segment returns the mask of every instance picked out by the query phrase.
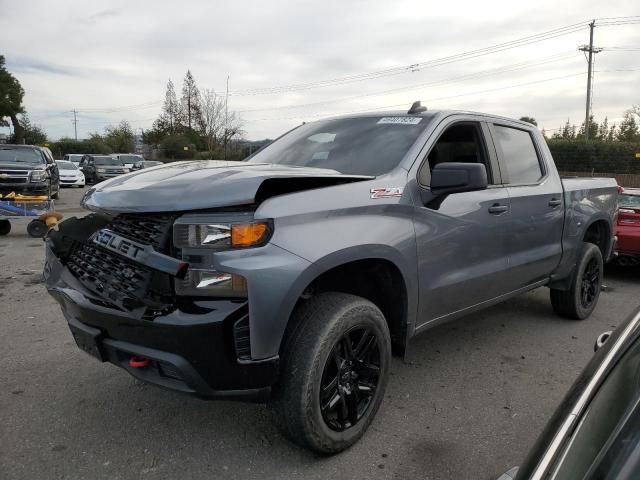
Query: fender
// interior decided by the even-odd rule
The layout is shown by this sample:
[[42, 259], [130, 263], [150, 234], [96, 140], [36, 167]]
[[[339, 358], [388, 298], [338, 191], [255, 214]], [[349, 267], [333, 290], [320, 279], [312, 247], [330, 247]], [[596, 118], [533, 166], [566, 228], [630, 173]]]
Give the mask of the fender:
[[[318, 277], [336, 267], [360, 260], [385, 260], [397, 267], [402, 277], [406, 291], [406, 318], [404, 319], [407, 335], [405, 342], [412, 336], [416, 322], [417, 308], [417, 267], [410, 268], [405, 259], [400, 252], [387, 245], [379, 244], [368, 244], [364, 245], [353, 246], [331, 253], [312, 263], [302, 272], [288, 290], [282, 303], [277, 318], [287, 318], [287, 324], [297, 302], [309, 285]], [[284, 328], [281, 337], [281, 342], [284, 337]]]

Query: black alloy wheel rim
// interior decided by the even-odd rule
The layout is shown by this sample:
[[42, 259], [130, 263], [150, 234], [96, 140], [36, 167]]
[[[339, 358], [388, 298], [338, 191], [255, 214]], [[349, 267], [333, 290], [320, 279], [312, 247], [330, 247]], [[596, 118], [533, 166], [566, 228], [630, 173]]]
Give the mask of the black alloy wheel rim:
[[323, 419], [330, 429], [336, 431], [344, 431], [354, 426], [364, 417], [376, 397], [380, 380], [382, 366], [382, 357], [380, 353], [380, 338], [370, 327], [354, 327], [345, 333], [334, 345], [325, 364], [320, 385], [320, 406]]
[[582, 276], [581, 293], [581, 303], [584, 308], [590, 308], [593, 304], [597, 296], [600, 285], [600, 268], [597, 259], [593, 258], [587, 263]]

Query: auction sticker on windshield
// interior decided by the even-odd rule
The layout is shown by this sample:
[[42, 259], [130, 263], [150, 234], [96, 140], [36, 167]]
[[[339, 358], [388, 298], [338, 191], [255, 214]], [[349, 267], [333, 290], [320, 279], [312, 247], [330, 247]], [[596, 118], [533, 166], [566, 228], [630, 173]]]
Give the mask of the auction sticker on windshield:
[[413, 125], [417, 124], [421, 122], [422, 118], [418, 117], [383, 117], [376, 123], [381, 124], [396, 124], [409, 125]]

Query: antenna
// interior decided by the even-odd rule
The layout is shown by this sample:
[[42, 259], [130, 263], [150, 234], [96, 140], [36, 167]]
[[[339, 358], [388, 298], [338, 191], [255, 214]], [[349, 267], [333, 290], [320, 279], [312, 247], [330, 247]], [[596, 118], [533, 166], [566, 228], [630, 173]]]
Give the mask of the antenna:
[[422, 113], [426, 111], [427, 111], [427, 107], [423, 106], [421, 106], [421, 101], [417, 101], [412, 104], [412, 105], [408, 112], [408, 114], [413, 114]]

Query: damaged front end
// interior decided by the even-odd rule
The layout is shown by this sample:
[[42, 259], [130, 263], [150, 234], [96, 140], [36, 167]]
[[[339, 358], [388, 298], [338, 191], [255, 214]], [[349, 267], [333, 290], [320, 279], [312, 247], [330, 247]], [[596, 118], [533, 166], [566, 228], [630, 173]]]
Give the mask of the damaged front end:
[[108, 361], [124, 369], [141, 380], [175, 390], [200, 396], [260, 401], [266, 400], [277, 375], [278, 360], [253, 363], [239, 360], [248, 352], [243, 340], [248, 334], [248, 303], [246, 297], [225, 295], [218, 297], [190, 295], [186, 287], [190, 278], [199, 275], [198, 255], [190, 254], [195, 271], [191, 272], [182, 250], [174, 245], [173, 232], [178, 214], [128, 214], [111, 215], [94, 213], [82, 218], [69, 218], [50, 231], [46, 240], [46, 260], [44, 274], [49, 292], [60, 304], [78, 347], [102, 361]]
[[82, 218], [72, 217], [60, 223], [57, 230], [50, 231], [47, 240], [48, 247], [54, 255], [86, 289], [110, 306], [130, 313], [133, 317], [154, 316], [171, 311], [175, 302], [171, 282], [171, 277], [184, 278], [189, 265], [164, 253], [168, 249], [173, 219], [171, 215], [136, 215], [124, 214], [113, 217], [97, 214], [92, 214]]

